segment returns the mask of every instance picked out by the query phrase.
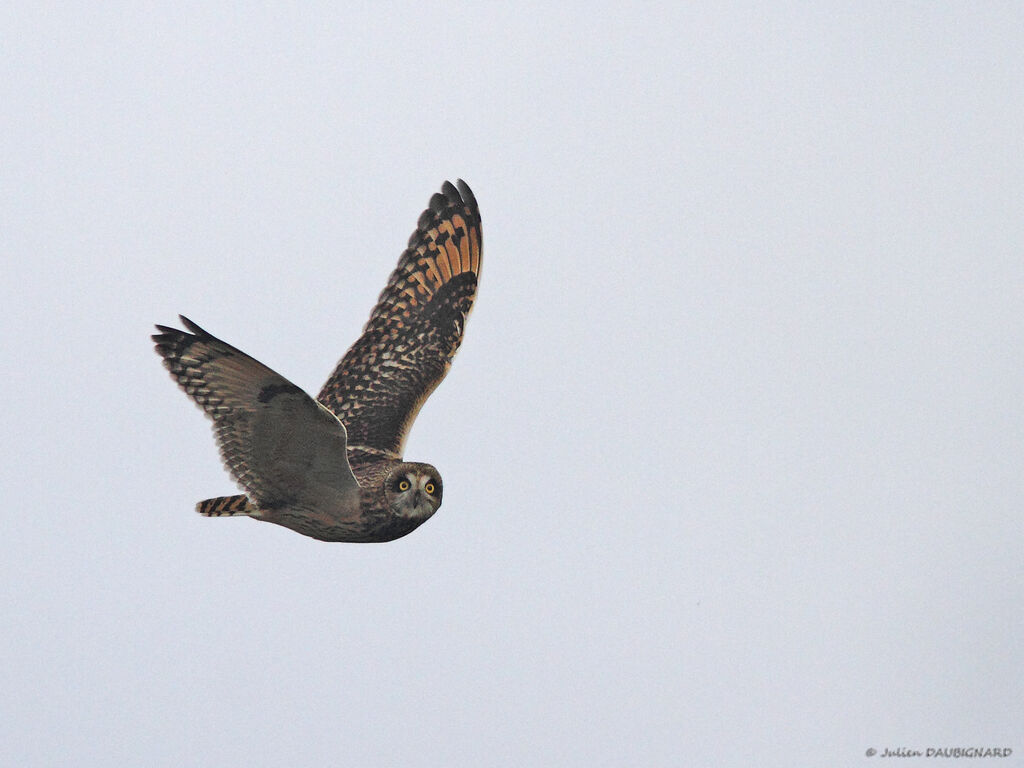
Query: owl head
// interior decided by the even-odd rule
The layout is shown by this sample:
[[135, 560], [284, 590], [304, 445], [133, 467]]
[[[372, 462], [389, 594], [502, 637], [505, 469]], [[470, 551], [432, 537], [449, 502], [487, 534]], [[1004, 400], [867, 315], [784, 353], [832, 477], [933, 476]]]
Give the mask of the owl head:
[[389, 510], [397, 516], [422, 522], [429, 518], [441, 506], [443, 486], [439, 472], [432, 466], [424, 463], [405, 462], [398, 465], [390, 472], [385, 481], [385, 493]]

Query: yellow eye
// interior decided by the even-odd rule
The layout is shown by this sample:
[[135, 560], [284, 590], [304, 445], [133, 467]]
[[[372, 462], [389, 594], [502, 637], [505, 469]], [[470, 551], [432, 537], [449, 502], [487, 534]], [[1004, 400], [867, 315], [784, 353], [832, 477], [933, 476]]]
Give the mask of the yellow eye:
[[427, 483], [425, 487], [425, 491], [429, 494], [433, 494], [435, 490], [435, 487], [433, 483]]
[[400, 480], [398, 487], [400, 491], [407, 491], [410, 487], [410, 483], [406, 480]]

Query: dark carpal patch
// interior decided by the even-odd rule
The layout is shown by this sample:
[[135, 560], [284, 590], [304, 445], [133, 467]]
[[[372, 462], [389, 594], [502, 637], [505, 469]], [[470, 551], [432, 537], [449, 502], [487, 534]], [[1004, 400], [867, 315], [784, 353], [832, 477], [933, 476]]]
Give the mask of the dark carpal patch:
[[287, 394], [302, 393], [301, 388], [290, 383], [279, 383], [265, 386], [260, 392], [257, 397], [258, 401], [262, 403], [267, 403], [277, 396], [283, 394]]

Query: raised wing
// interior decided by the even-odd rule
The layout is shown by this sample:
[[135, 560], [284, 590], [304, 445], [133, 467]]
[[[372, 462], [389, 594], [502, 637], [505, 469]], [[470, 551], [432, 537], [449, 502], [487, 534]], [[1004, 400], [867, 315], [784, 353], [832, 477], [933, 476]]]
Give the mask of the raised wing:
[[191, 399], [213, 420], [216, 439], [226, 468], [259, 508], [265, 510], [292, 508], [331, 518], [346, 518], [359, 512], [359, 487], [348, 463], [345, 428], [333, 414], [288, 380], [234, 347], [218, 339], [184, 317], [179, 318], [189, 332], [158, 325], [159, 333], [152, 337], [165, 366]]
[[466, 320], [472, 308], [479, 279], [482, 251], [481, 219], [471, 188], [459, 179], [457, 186], [445, 181], [440, 192], [433, 195], [377, 303], [362, 334], [336, 367], [317, 398], [346, 424], [350, 449], [400, 459], [409, 429], [423, 403], [443, 379], [462, 340]]

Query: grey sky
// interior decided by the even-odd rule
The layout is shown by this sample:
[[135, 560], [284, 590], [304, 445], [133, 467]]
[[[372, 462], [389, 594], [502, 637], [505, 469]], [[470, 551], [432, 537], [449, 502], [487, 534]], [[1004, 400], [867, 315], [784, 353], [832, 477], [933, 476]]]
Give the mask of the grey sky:
[[[867, 748], [1014, 747], [1004, 764], [1024, 764], [1024, 534], [1021, 522], [1024, 458], [1024, 13], [1013, 3], [635, 5], [306, 4], [302, 6], [181, 3], [9, 5], [0, 12], [0, 233], [5, 422], [0, 475], [6, 507], [0, 563], [0, 763], [20, 766], [865, 765]], [[458, 175], [471, 183], [483, 211], [485, 254], [481, 293], [453, 370], [418, 418], [405, 455], [437, 465], [446, 483], [443, 509], [413, 535], [388, 545], [327, 545], [251, 520], [204, 520], [191, 511], [196, 500], [233, 491], [201, 413], [176, 389], [149, 346], [150, 325], [185, 314], [314, 393], [359, 331], [431, 192]]]

